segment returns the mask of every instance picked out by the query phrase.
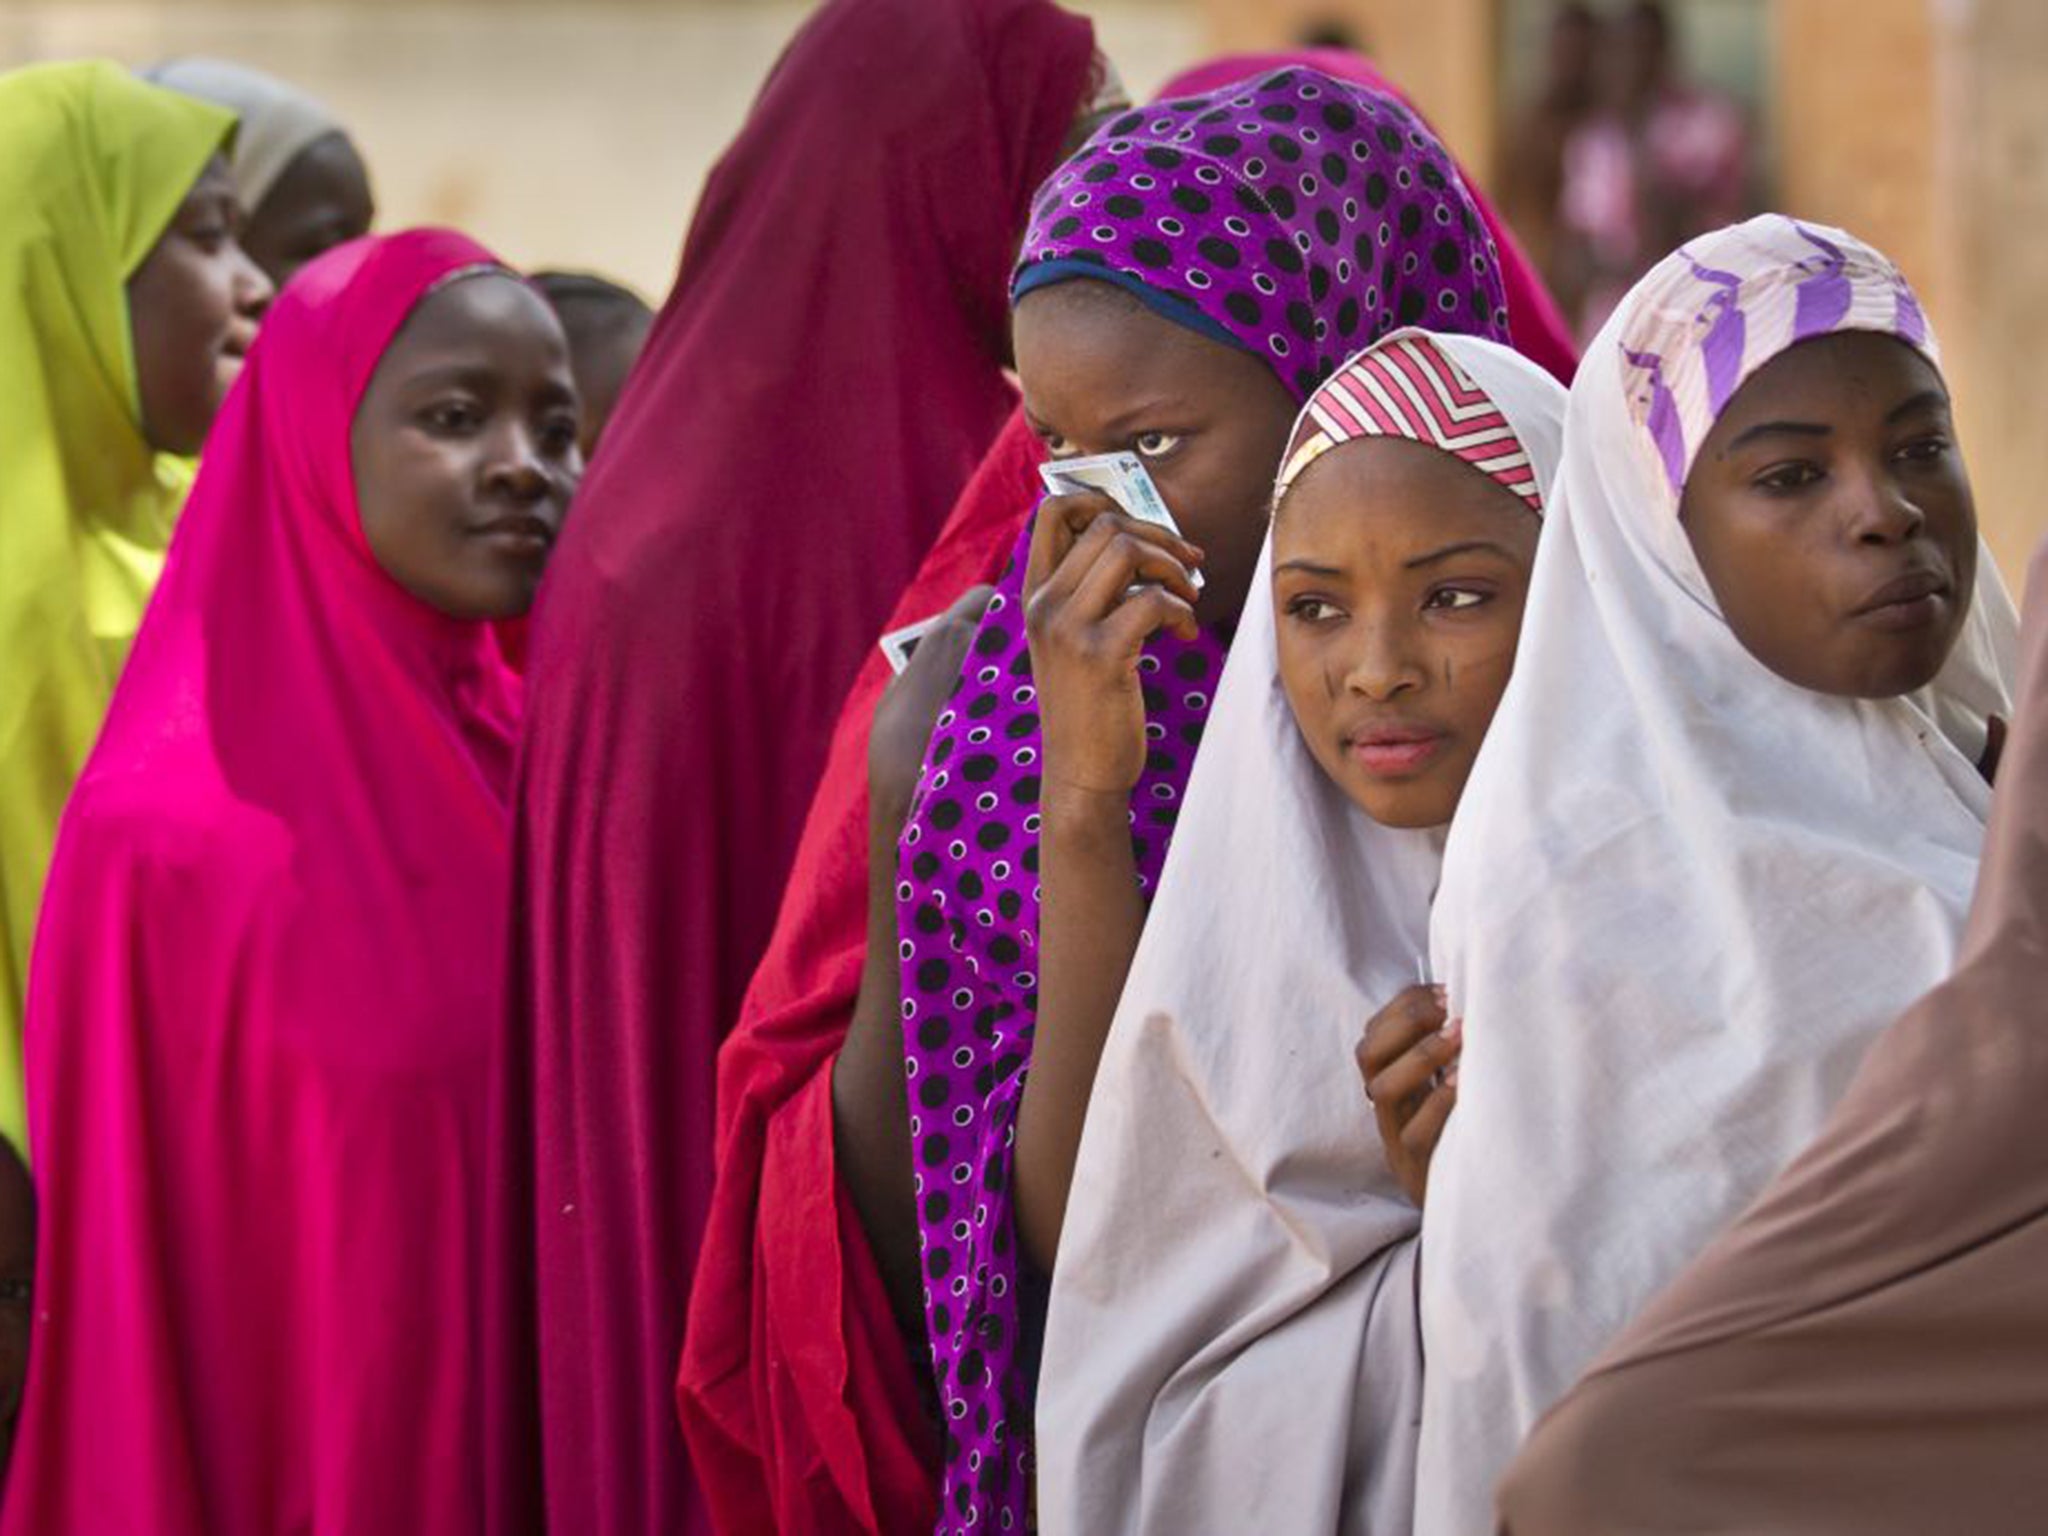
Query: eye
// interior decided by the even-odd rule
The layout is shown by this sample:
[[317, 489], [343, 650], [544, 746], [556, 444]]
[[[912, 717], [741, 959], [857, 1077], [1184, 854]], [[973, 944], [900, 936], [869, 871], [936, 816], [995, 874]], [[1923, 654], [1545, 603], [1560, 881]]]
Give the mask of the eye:
[[1901, 461], [1917, 464], [1936, 464], [1946, 457], [1952, 446], [1948, 439], [1939, 435], [1933, 435], [1901, 445], [1894, 456]]
[[1072, 444], [1060, 434], [1049, 429], [1035, 428], [1036, 434], [1050, 456], [1054, 458], [1074, 457], [1075, 450]]
[[553, 458], [566, 455], [579, 441], [579, 423], [575, 417], [557, 415], [548, 419], [541, 429], [540, 438], [543, 451]]
[[481, 427], [485, 415], [475, 402], [461, 399], [437, 401], [420, 412], [420, 419], [429, 431], [438, 435], [455, 436], [466, 435]]
[[1424, 610], [1437, 610], [1460, 611], [1484, 605], [1491, 600], [1492, 593], [1468, 587], [1444, 586], [1432, 590], [1426, 597], [1423, 604]]
[[1824, 478], [1821, 468], [1809, 461], [1796, 461], [1774, 466], [1757, 477], [1752, 483], [1756, 488], [1775, 493], [1790, 493], [1807, 488]]
[[1172, 453], [1182, 440], [1178, 434], [1155, 431], [1141, 432], [1133, 439], [1133, 447], [1141, 457], [1149, 459], [1162, 458]]
[[1307, 625], [1327, 624], [1343, 617], [1343, 610], [1321, 597], [1309, 594], [1303, 594], [1288, 601], [1284, 610], [1289, 617]]

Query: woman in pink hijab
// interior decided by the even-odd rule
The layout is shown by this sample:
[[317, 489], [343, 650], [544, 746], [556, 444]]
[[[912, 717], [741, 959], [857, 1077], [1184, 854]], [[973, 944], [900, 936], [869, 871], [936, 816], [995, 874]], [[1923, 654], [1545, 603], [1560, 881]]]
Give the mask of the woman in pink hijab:
[[540, 296], [467, 238], [423, 230], [345, 246], [308, 266], [276, 305], [223, 412], [102, 734], [62, 822], [36, 956], [26, 1036], [42, 1226], [28, 1395], [1, 1530], [9, 1536], [147, 1531], [153, 1536], [450, 1536], [530, 1530], [538, 1516], [492, 1439], [487, 1350], [499, 1327], [484, 1299], [500, 1222], [484, 1175], [492, 1048], [500, 1033], [512, 753], [521, 697], [490, 626], [528, 607], [579, 472], [576, 405], [561, 328]]

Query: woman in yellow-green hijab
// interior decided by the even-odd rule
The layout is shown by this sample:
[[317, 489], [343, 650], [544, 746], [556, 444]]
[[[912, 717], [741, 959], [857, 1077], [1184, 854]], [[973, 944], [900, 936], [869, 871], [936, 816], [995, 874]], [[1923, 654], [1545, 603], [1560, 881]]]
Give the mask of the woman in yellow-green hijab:
[[20, 1059], [22, 1004], [35, 916], [60, 812], [93, 738], [160, 567], [190, 466], [247, 349], [271, 289], [235, 243], [239, 217], [223, 154], [235, 121], [229, 113], [134, 79], [112, 63], [41, 65], [0, 75], [0, 426], [0, 1133], [25, 1147]]

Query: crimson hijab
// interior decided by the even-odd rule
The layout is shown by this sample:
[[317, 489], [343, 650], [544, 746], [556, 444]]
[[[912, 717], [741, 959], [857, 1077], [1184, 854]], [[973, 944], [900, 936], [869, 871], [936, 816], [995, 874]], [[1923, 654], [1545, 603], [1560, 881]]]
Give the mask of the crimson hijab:
[[[850, 1023], [864, 961], [867, 890], [867, 737], [875, 706], [892, 674], [880, 654], [869, 657], [841, 712], [773, 937], [749, 988], [739, 1024], [718, 1058], [717, 1182], [690, 1302], [690, 1323], [675, 1391], [687, 1441], [726, 1530], [898, 1532], [930, 1529], [936, 1516], [940, 1443], [919, 1398], [919, 1382], [834, 1158], [831, 1070]], [[895, 627], [939, 613], [972, 584], [996, 580], [1039, 496], [1040, 447], [1020, 415], [1013, 415], [884, 627]], [[1540, 280], [1476, 190], [1472, 200], [1497, 241], [1515, 344], [1566, 380], [1576, 360]], [[1316, 49], [1306, 54], [1219, 60], [1168, 82], [1161, 95], [1189, 94], [1296, 63], [1398, 95], [1362, 58]]]
[[713, 1060], [768, 936], [841, 701], [950, 508], [1014, 404], [1004, 375], [1007, 271], [1035, 184], [1056, 162], [1092, 80], [1092, 28], [1043, 0], [827, 0], [789, 47], [703, 194], [675, 281], [557, 550], [531, 635], [529, 724], [519, 768], [505, 1177], [521, 1185], [533, 1210], [530, 1362], [542, 1400], [539, 1458], [555, 1525], [595, 1536], [653, 1536], [704, 1528], [674, 1424], [671, 1390], [694, 1259], [710, 1199]]
[[484, 1177], [492, 1048], [500, 1030], [509, 789], [520, 696], [488, 626], [443, 617], [385, 575], [360, 531], [349, 427], [378, 362], [410, 312], [437, 284], [503, 268], [469, 239], [418, 230], [343, 247], [307, 267], [276, 303], [219, 420], [104, 728], [63, 819], [36, 952], [26, 1040], [42, 1227], [28, 1395], [1, 1528], [10, 1533], [149, 1531], [155, 1536], [273, 1536], [277, 1531], [480, 1533], [522, 1529], [515, 1495], [486, 1481], [481, 1316], [495, 1188]]

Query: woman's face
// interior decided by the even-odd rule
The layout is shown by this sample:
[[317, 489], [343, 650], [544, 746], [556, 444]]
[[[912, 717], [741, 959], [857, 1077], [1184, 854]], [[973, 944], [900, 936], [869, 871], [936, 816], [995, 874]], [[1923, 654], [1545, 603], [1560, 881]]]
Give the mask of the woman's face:
[[1930, 683], [1948, 658], [1970, 608], [1976, 569], [1977, 534], [1974, 504], [1942, 379], [1922, 354], [1894, 337], [1849, 331], [1795, 345], [1763, 367], [1739, 389], [1698, 450], [1681, 501], [1681, 518], [1706, 578], [1734, 634], [1759, 661], [1790, 682], [1829, 695], [1870, 698], [1899, 696]]
[[1273, 527], [1273, 590], [1281, 682], [1304, 740], [1326, 775], [1373, 820], [1397, 828], [1435, 827], [1449, 822], [1512, 670], [1540, 523], [1523, 500], [1440, 449], [1403, 439], [1368, 437], [1332, 449], [1306, 468], [1280, 505]]
[[330, 249], [367, 234], [376, 213], [366, 169], [350, 138], [337, 130], [313, 142], [296, 155], [248, 216], [241, 243], [279, 289], [302, 267]]
[[211, 159], [156, 243], [128, 280], [127, 298], [144, 436], [157, 451], [190, 456], [198, 453], [254, 339], [259, 320], [273, 293], [272, 284], [239, 245], [240, 215], [224, 158]]
[[577, 403], [562, 329], [546, 302], [523, 281], [496, 273], [457, 280], [422, 299], [380, 361], [355, 418], [350, 442], [364, 537], [384, 570], [417, 599], [454, 618], [476, 620], [512, 618], [528, 611], [581, 471]]
[[1208, 556], [1197, 617], [1207, 625], [1235, 624], [1256, 566], [1273, 480], [1296, 413], [1296, 403], [1271, 371], [1248, 352], [1201, 336], [1150, 311], [1132, 297], [1106, 284], [1080, 279], [1033, 291], [1018, 304], [1013, 330], [1026, 416], [1055, 458], [1130, 451], [1142, 459], [1183, 533]]

